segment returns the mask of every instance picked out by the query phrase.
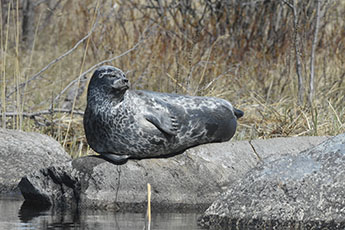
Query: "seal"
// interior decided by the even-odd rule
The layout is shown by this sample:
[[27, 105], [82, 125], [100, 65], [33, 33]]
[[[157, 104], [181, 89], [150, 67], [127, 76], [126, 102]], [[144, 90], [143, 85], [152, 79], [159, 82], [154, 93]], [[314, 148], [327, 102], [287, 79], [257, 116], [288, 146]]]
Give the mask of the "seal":
[[87, 98], [87, 104], [83, 121], [86, 136], [89, 146], [103, 158], [115, 164], [125, 163], [130, 158], [139, 159], [157, 157], [165, 157], [178, 154], [191, 147], [207, 143], [229, 141], [235, 133], [237, 124], [237, 119], [243, 116], [243, 112], [235, 108], [227, 101], [219, 98], [190, 96], [139, 90], [129, 90], [130, 84], [124, 73], [120, 69], [110, 66], [102, 66], [96, 70], [92, 76], [88, 87]]

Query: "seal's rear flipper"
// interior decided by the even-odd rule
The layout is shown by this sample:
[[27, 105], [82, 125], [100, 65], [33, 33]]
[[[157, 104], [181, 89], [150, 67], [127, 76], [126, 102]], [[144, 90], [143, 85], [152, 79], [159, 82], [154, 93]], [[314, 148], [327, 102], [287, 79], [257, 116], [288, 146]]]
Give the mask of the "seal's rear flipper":
[[234, 108], [234, 113], [237, 119], [242, 117], [244, 114], [244, 112], [238, 109]]
[[100, 157], [109, 162], [117, 165], [125, 164], [128, 160], [129, 159], [129, 155], [117, 155], [109, 153], [105, 153], [107, 154], [101, 154]]

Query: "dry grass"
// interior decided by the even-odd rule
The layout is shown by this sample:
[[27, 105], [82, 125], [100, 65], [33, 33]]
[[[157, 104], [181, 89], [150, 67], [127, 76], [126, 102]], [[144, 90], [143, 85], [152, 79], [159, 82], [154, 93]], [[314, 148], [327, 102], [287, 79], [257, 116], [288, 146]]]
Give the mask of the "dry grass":
[[[82, 124], [82, 118], [79, 114], [55, 113], [33, 117], [25, 117], [22, 112], [30, 113], [53, 108], [60, 108], [65, 95], [53, 103], [55, 98], [68, 84], [97, 63], [118, 55], [130, 49], [140, 41], [135, 50], [109, 63], [124, 70], [132, 83], [133, 88], [194, 95], [216, 96], [227, 99], [246, 113], [241, 120], [235, 140], [287, 136], [316, 135], [334, 135], [345, 132], [345, 73], [344, 22], [345, 4], [340, 0], [329, 7], [320, 30], [320, 40], [316, 49], [315, 88], [315, 97], [312, 107], [308, 105], [297, 106], [297, 81], [292, 40], [293, 32], [288, 7], [279, 6], [286, 20], [279, 25], [276, 33], [270, 37], [267, 23], [275, 20], [265, 11], [258, 10], [251, 13], [252, 8], [243, 8], [243, 18], [233, 14], [228, 18], [208, 14], [201, 18], [203, 6], [192, 6], [199, 10], [193, 15], [176, 10], [169, 11], [166, 5], [159, 9], [144, 7], [150, 5], [145, 1], [88, 1], [62, 1], [50, 17], [48, 23], [45, 19], [52, 11], [43, 3], [36, 9], [35, 34], [33, 47], [28, 47], [22, 42], [20, 29], [21, 23], [20, 9], [15, 6], [1, 9], [2, 26], [1, 31], [1, 60], [0, 58], [2, 124], [8, 128], [42, 132], [52, 136], [65, 145], [66, 150], [73, 155], [85, 154], [87, 150]], [[301, 30], [302, 44], [303, 74], [308, 85], [309, 64], [312, 28], [312, 14], [308, 15], [309, 21], [303, 21]], [[71, 48], [91, 30], [97, 14], [97, 3], [100, 9], [97, 26], [91, 36], [87, 39], [70, 54], [62, 59], [19, 90], [13, 90], [38, 72], [50, 62], [63, 54]], [[86, 91], [75, 102], [74, 110], [85, 110]], [[4, 119], [6, 112], [16, 112], [19, 116], [8, 116]]]

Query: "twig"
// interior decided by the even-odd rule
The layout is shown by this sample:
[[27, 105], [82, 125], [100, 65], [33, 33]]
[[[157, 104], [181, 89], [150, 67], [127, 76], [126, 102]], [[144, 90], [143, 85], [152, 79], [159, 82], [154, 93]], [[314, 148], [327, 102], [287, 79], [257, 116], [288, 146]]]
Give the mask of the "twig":
[[209, 61], [211, 54], [212, 51], [217, 42], [224, 39], [224, 38], [228, 38], [230, 36], [226, 35], [222, 35], [224, 36], [221, 36], [216, 39], [208, 50], [209, 51], [208, 54], [207, 59], [205, 63], [206, 63], [203, 69], [203, 71], [200, 78], [199, 83], [194, 93], [195, 96], [198, 91], [199, 91], [199, 87], [202, 83], [204, 79], [208, 63], [209, 63]]
[[[72, 111], [70, 119], [72, 120], [73, 118], [73, 113], [78, 95], [78, 90], [80, 87], [80, 78], [78, 78], [77, 87], [76, 86], [77, 91], [74, 96], [74, 98], [72, 104], [72, 108], [71, 106]], [[84, 50], [84, 53], [80, 70], [80, 74], [81, 73], [85, 63], [86, 54], [89, 46], [90, 38], [88, 38], [86, 44], [86, 46]], [[97, 20], [99, 13], [100, 0], [98, 0], [96, 4], [96, 7], [93, 19], [92, 18], [92, 23], [95, 23]], [[69, 131], [71, 127], [71, 120], [68, 124], [68, 128], [67, 128], [63, 144], [61, 145], [64, 147], [65, 147], [68, 139], [69, 133]], [[84, 83], [83, 85], [85, 85]], [[81, 96], [81, 93], [80, 94]]]
[[317, 0], [316, 3], [317, 4], [316, 9], [316, 21], [314, 35], [312, 45], [311, 55], [310, 64], [310, 83], [309, 102], [311, 106], [312, 106], [314, 91], [314, 68], [315, 52], [318, 34], [320, 18], [320, 0]]
[[151, 228], [151, 186], [148, 182], [147, 184], [147, 230], [150, 230]]
[[[9, 112], [3, 113], [3, 116], [8, 117], [20, 116], [21, 117], [27, 117], [34, 120], [34, 121], [37, 125], [47, 127], [47, 126], [51, 126], [55, 121], [47, 121], [47, 119], [41, 115], [51, 115], [55, 113], [67, 113], [71, 114], [72, 112], [72, 110], [62, 109], [55, 109], [53, 110], [44, 110], [31, 113], [25, 112]], [[79, 110], [77, 111], [73, 111], [73, 114], [81, 115], [81, 117], [84, 113], [84, 112]], [[39, 120], [43, 120], [43, 122], [41, 121]]]
[[[52, 108], [53, 104], [74, 84], [80, 79], [80, 81], [86, 81], [87, 79], [85, 76], [93, 70], [98, 67], [105, 64], [105, 63], [109, 63], [123, 56], [124, 56], [133, 51], [144, 41], [144, 39], [140, 39], [133, 47], [117, 56], [115, 56], [109, 59], [104, 60], [98, 63], [91, 67], [76, 78], [69, 83], [54, 99], [52, 104], [51, 104], [50, 108]], [[82, 78], [84, 79], [81, 79]]]
[[292, 0], [292, 3], [285, 0], [281, 1], [286, 4], [292, 11], [293, 12], [294, 36], [295, 55], [296, 57], [296, 70], [298, 81], [298, 105], [302, 105], [303, 104], [304, 92], [303, 77], [302, 79], [301, 68], [302, 68], [301, 61], [300, 43], [299, 28], [298, 15], [297, 11], [296, 0]]
[[185, 88], [182, 84], [178, 82], [178, 79], [176, 79], [173, 77], [168, 73], [166, 73], [167, 76], [172, 80], [173, 80], [176, 85], [177, 86], [178, 86], [186, 93], [188, 93], [188, 89]]
[[114, 60], [123, 56], [136, 49], [137, 47], [141, 42], [140, 40], [135, 46], [130, 49], [119, 55], [106, 60], [104, 60], [98, 63], [91, 67], [80, 75], [75, 79], [70, 82], [54, 99], [53, 101], [55, 104], [55, 101], [59, 99], [62, 94], [66, 92], [66, 90], [70, 88], [74, 83], [78, 82], [78, 81], [80, 78], [82, 82], [83, 81], [87, 80], [87, 78], [81, 79], [83, 77], [87, 74], [89, 73], [96, 68], [106, 63], [112, 62]]
[[232, 70], [230, 69], [227, 70], [216, 77], [206, 85], [200, 89], [197, 90], [194, 95], [197, 95], [197, 93], [207, 90], [213, 83], [217, 81], [222, 77], [224, 76]]
[[340, 117], [338, 116], [337, 112], [334, 108], [330, 101], [328, 99], [327, 101], [331, 109], [335, 115], [340, 126], [341, 127], [344, 125], [341, 121]]
[[[6, 59], [7, 55], [6, 55], [8, 47], [9, 27], [10, 18], [10, 14], [11, 2], [9, 2], [8, 7], [7, 22], [7, 26], [5, 38], [5, 44], [2, 44], [2, 40], [1, 43], [1, 50], [3, 53], [2, 66], [2, 70], [1, 70], [3, 78], [2, 79], [1, 99], [2, 101], [1, 105], [3, 121], [2, 119], [2, 128], [6, 128], [6, 121], [4, 113], [5, 113], [7, 108], [6, 107]], [[2, 22], [1, 24], [1, 28], [0, 30], [1, 34], [3, 33], [2, 28]], [[2, 21], [2, 5], [1, 7], [1, 23]]]
[[[72, 113], [72, 110], [64, 109], [53, 109], [51, 110], [44, 110], [30, 113], [26, 112], [7, 112], [3, 114], [7, 117], [20, 116], [22, 116], [32, 118], [37, 116], [46, 115], [44, 114], [62, 113]], [[75, 114], [83, 116], [84, 114], [84, 112], [79, 110], [75, 110], [74, 109], [73, 114]]]
[[38, 72], [32, 76], [27, 80], [26, 81], [21, 83], [16, 87], [15, 87], [13, 91], [12, 91], [6, 96], [7, 98], [11, 96], [13, 93], [17, 92], [17, 90], [22, 88], [27, 84], [34, 80], [53, 65], [60, 61], [62, 59], [69, 55], [82, 43], [88, 38], [89, 38], [97, 26], [100, 13], [100, 11], [99, 10], [96, 20], [88, 34], [80, 40], [69, 50], [57, 58], [52, 61]]
[[285, 0], [282, 0], [283, 3], [287, 5], [287, 6], [293, 10], [294, 6], [289, 2]]

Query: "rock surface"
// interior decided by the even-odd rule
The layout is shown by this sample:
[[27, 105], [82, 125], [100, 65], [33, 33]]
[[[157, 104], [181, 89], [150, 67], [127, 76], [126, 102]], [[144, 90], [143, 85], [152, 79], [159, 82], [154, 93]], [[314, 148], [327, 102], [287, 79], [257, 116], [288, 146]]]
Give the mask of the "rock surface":
[[60, 144], [50, 137], [38, 133], [17, 131], [13, 130], [8, 130], [0, 128], [0, 194], [3, 194], [19, 192], [17, 186], [22, 177], [28, 174], [38, 170], [41, 168], [45, 168], [53, 164], [60, 163], [71, 159], [67, 153], [63, 149]]
[[170, 158], [160, 159], [129, 160], [125, 165], [114, 165], [96, 157], [83, 157], [64, 164], [51, 166], [28, 175], [21, 180], [19, 186], [26, 200], [35, 200], [47, 203], [57, 207], [62, 206], [68, 206], [89, 207], [105, 209], [123, 209], [139, 210], [146, 206], [147, 198], [147, 182], [152, 185], [152, 205], [154, 210], [165, 210], [199, 208], [205, 209], [236, 180], [243, 177], [245, 173], [254, 167], [266, 157], [273, 158], [283, 154], [294, 154], [322, 142], [327, 137], [301, 137], [299, 138], [279, 138], [268, 140], [229, 142], [202, 145], [189, 149], [185, 153]]
[[345, 134], [341, 134], [326, 141], [316, 147], [296, 155], [286, 155], [279, 158], [264, 162], [246, 174], [243, 179], [236, 182], [209, 207], [200, 220], [200, 224], [211, 229], [229, 229], [233, 227], [237, 229], [275, 227], [279, 229], [320, 229], [326, 227], [330, 229], [345, 229]]

